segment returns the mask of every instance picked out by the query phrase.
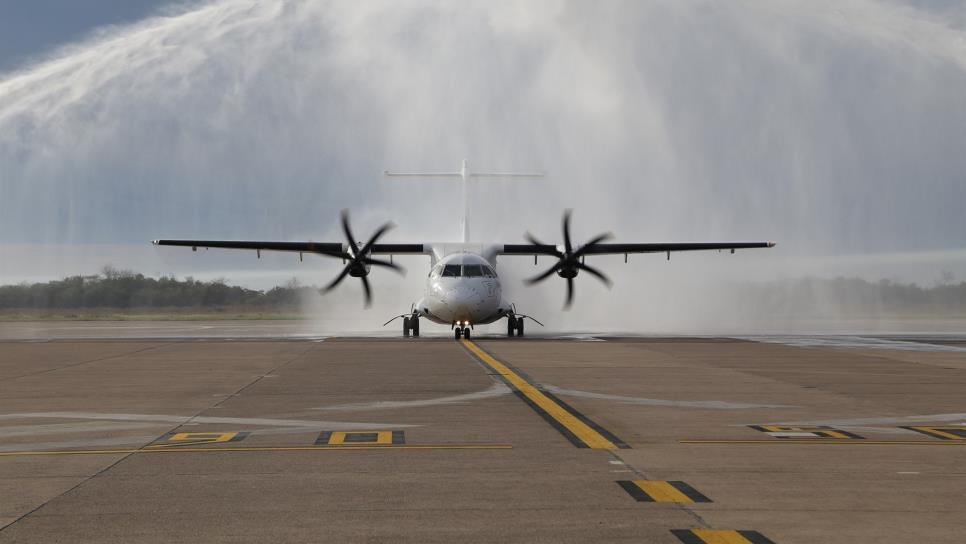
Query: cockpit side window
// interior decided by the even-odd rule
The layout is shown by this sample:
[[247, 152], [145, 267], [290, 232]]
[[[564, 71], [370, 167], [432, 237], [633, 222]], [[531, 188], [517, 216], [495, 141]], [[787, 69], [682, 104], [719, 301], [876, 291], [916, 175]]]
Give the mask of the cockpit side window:
[[460, 277], [461, 273], [461, 265], [457, 264], [449, 264], [444, 266], [442, 274], [443, 277]]
[[463, 265], [463, 277], [483, 277], [483, 271], [481, 265]]
[[433, 267], [430, 273], [430, 277], [439, 277], [441, 273], [443, 268], [443, 264], [438, 264], [434, 267]]
[[497, 276], [495, 272], [491, 267], [484, 265], [482, 267], [484, 271], [484, 276], [489, 278], [493, 278], [497, 277]]

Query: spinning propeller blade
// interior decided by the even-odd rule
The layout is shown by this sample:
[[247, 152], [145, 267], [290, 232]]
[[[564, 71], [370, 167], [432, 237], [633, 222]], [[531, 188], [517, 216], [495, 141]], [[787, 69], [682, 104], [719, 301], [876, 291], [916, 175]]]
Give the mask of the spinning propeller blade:
[[[613, 237], [609, 232], [597, 236], [574, 250], [570, 233], [570, 222], [572, 210], [568, 209], [564, 212], [562, 223], [564, 246], [564, 252], [554, 249], [551, 254], [559, 259], [553, 266], [542, 273], [524, 281], [529, 285], [543, 281], [555, 273], [567, 280], [567, 289], [564, 309], [570, 308], [574, 295], [574, 279], [580, 270], [588, 272], [609, 287], [613, 284], [611, 280], [601, 271], [582, 262], [583, 255], [595, 246]], [[528, 232], [524, 236], [533, 246], [545, 246], [538, 239]]]
[[333, 289], [349, 275], [360, 278], [363, 287], [366, 307], [371, 306], [372, 296], [372, 289], [367, 277], [371, 266], [390, 268], [400, 273], [404, 273], [404, 269], [395, 263], [378, 259], [372, 259], [369, 254], [374, 244], [388, 231], [395, 226], [391, 222], [387, 222], [378, 228], [365, 244], [360, 248], [354, 236], [350, 225], [348, 209], [341, 212], [341, 226], [348, 243], [348, 251], [342, 253], [341, 257], [347, 262], [341, 273], [323, 289], [323, 294]]

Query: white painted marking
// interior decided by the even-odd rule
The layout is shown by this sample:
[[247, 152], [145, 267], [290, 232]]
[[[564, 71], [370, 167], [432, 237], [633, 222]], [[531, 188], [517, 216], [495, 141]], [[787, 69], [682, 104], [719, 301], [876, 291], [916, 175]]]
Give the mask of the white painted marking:
[[157, 439], [157, 435], [151, 435], [149, 436], [142, 436], [124, 437], [101, 439], [92, 439], [56, 442], [26, 443], [11, 445], [0, 445], [0, 451], [8, 452], [17, 451], [26, 451], [49, 450], [68, 448], [99, 446], [133, 445], [140, 446], [146, 445]]
[[895, 340], [858, 336], [735, 336], [731, 338], [758, 342], [779, 344], [797, 347], [826, 348], [877, 349], [890, 350], [932, 352], [962, 352], [966, 351], [964, 347]]
[[363, 423], [331, 421], [297, 420], [258, 418], [244, 418], [228, 417], [161, 415], [147, 414], [109, 413], [78, 412], [37, 412], [27, 413], [1, 414], [0, 420], [11, 419], [45, 418], [66, 419], [108, 420], [125, 421], [146, 421], [184, 424], [190, 422], [202, 424], [251, 425], [283, 427], [320, 428], [325, 430], [368, 429], [396, 429], [416, 426], [387, 423]]
[[966, 416], [966, 413], [949, 413], [947, 414], [939, 414], [904, 416], [874, 417], [862, 418], [828, 420], [804, 422], [791, 422], [777, 423], [778, 425], [795, 426], [822, 426], [845, 427], [853, 427], [861, 425], [881, 425], [915, 423], [946, 422], [959, 420]]
[[612, 460], [608, 463], [615, 465], [624, 465], [624, 463], [622, 461]]
[[610, 400], [630, 404], [654, 406], [666, 406], [723, 410], [749, 409], [760, 408], [791, 408], [796, 407], [791, 405], [738, 403], [733, 402], [713, 400], [709, 401], [682, 401], [612, 395], [560, 388], [549, 384], [544, 384], [540, 387], [545, 390], [558, 395]]
[[110, 431], [110, 432], [135, 429], [140, 429], [160, 426], [156, 423], [127, 423], [117, 422], [111, 423], [87, 422], [76, 422], [78, 423], [58, 424], [27, 425], [0, 427], [0, 437], [5, 438], [23, 436], [33, 436], [65, 434]]
[[511, 393], [511, 389], [501, 382], [496, 382], [488, 389], [471, 393], [436, 398], [407, 401], [379, 401], [354, 403], [315, 408], [316, 410], [335, 411], [352, 411], [390, 409], [433, 406], [467, 402], [500, 396]]
[[567, 335], [557, 336], [553, 339], [568, 339], [580, 341], [591, 342], [605, 342], [605, 340], [589, 334], [577, 334], [573, 335]]

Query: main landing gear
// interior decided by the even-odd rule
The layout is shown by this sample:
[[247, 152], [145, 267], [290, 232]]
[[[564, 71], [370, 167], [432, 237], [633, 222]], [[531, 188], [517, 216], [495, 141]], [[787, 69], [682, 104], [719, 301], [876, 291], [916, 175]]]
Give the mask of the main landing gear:
[[403, 318], [403, 336], [408, 338], [411, 334], [414, 337], [419, 337], [419, 319], [417, 314], [412, 316]]
[[518, 318], [510, 314], [507, 318], [507, 337], [513, 337], [516, 333], [516, 336], [523, 337], [524, 335], [524, 318]]

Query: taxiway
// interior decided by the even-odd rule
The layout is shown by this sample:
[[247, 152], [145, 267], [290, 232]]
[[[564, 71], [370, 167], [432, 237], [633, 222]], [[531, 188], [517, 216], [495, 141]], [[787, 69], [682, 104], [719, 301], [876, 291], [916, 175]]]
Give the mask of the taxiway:
[[294, 337], [234, 338], [133, 335], [128, 338], [64, 338], [48, 341], [0, 341], [0, 542], [316, 541], [321, 542], [561, 542], [748, 543], [960, 542], [966, 530], [966, 342], [956, 337], [850, 338], [624, 338], [583, 335], [570, 339], [406, 339]]

